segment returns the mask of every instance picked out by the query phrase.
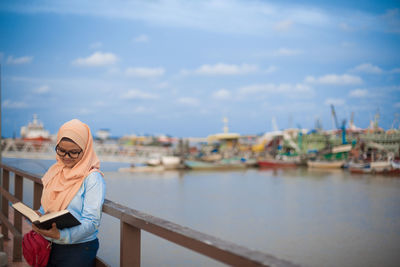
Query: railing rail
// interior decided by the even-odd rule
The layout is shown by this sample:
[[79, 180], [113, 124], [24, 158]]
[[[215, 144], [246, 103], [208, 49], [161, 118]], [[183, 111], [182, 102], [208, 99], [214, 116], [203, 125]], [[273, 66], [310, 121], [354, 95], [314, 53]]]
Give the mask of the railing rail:
[[[146, 231], [174, 243], [195, 251], [223, 263], [235, 266], [298, 266], [290, 262], [278, 259], [272, 255], [252, 250], [191, 229], [144, 213], [119, 204], [106, 199], [103, 206], [103, 212], [120, 220], [120, 267], [140, 266], [141, 258], [141, 230]], [[34, 182], [33, 203], [33, 208], [37, 210], [40, 206], [40, 199], [43, 187], [40, 179], [37, 175], [0, 163], [0, 167], [3, 173], [3, 181], [1, 187], [2, 204], [0, 218], [2, 222], [2, 233], [7, 240], [9, 229], [13, 235], [13, 261], [21, 261], [22, 257], [21, 249], [22, 235], [22, 216], [18, 213], [14, 213], [14, 222], [10, 222], [8, 216], [9, 206], [9, 202], [14, 203], [22, 200], [23, 190], [23, 179], [26, 178]], [[9, 191], [10, 172], [14, 173], [15, 188], [13, 196]], [[99, 258], [96, 263], [97, 266], [107, 266]]]

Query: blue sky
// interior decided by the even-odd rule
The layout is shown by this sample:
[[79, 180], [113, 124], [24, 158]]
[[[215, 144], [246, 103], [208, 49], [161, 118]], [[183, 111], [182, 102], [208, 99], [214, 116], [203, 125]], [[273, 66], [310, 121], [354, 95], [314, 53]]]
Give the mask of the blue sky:
[[313, 128], [318, 118], [325, 130], [334, 128], [329, 104], [334, 104], [339, 121], [349, 119], [353, 111], [356, 126], [366, 128], [376, 113], [380, 114], [379, 126], [389, 130], [400, 111], [400, 5], [398, 1], [331, 1], [271, 1], [238, 0], [234, 1], [156, 1], [4, 1], [0, 2], [0, 56], [2, 76], [2, 136], [19, 135], [20, 127], [28, 123], [35, 112], [51, 133], [55, 133], [62, 123], [75, 117], [89, 124], [93, 132], [107, 127], [113, 136], [132, 134], [168, 134], [179, 137], [192, 136], [200, 137], [222, 131], [224, 117], [229, 118], [229, 131], [244, 134], [256, 134], [273, 130], [273, 117], [279, 129], [294, 127]]

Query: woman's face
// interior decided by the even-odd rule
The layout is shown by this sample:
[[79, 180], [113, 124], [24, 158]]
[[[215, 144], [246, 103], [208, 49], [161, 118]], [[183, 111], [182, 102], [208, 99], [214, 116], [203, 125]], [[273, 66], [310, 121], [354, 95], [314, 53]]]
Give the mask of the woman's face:
[[56, 149], [57, 153], [65, 166], [69, 168], [73, 168], [82, 158], [83, 156], [83, 152], [82, 150], [76, 143], [64, 140], [63, 140], [58, 143], [58, 144]]

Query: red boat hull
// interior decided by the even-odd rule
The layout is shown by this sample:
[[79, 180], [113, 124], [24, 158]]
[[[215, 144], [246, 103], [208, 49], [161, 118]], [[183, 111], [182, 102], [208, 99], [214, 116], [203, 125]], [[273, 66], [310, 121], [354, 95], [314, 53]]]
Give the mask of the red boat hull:
[[37, 137], [35, 138], [23, 138], [24, 141], [39, 142], [48, 142], [52, 140], [49, 138], [41, 137]]
[[349, 168], [349, 170], [351, 173], [358, 174], [376, 174], [393, 175], [400, 175], [400, 169], [381, 170], [375, 170], [368, 168]]
[[296, 167], [297, 165], [296, 163], [292, 162], [283, 161], [275, 160], [261, 160], [257, 162], [257, 163], [260, 168], [268, 168], [285, 167]]

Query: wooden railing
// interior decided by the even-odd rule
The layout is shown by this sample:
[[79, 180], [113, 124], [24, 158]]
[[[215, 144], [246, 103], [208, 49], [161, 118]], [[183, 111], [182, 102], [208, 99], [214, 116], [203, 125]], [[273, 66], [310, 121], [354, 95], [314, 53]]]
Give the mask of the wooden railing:
[[[103, 206], [103, 212], [120, 220], [120, 266], [126, 267], [136, 266], [140, 266], [141, 258], [141, 230], [146, 231], [164, 239], [200, 253], [206, 256], [226, 264], [236, 266], [297, 266], [287, 261], [278, 259], [273, 256], [246, 248], [217, 238], [138, 211], [116, 203], [106, 199]], [[2, 233], [6, 240], [8, 237], [8, 230], [10, 230], [13, 236], [13, 261], [21, 261], [22, 257], [21, 249], [22, 235], [22, 216], [18, 213], [14, 213], [14, 221], [10, 222], [8, 217], [9, 211], [9, 202], [14, 203], [22, 200], [23, 192], [23, 178], [33, 181], [33, 209], [39, 209], [40, 205], [40, 200], [43, 188], [40, 178], [36, 175], [0, 163], [0, 167], [2, 168], [3, 180], [1, 187], [2, 203], [0, 218], [2, 225]], [[9, 192], [10, 172], [14, 173], [14, 196]], [[98, 258], [96, 264], [98, 266], [108, 266]]]

